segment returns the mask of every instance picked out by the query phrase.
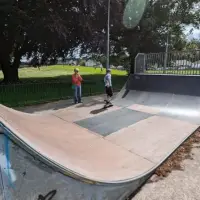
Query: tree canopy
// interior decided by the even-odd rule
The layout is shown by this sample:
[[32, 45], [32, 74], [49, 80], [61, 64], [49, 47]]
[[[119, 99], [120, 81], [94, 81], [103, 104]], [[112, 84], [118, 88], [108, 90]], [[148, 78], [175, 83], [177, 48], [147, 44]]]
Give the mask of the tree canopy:
[[[98, 55], [105, 55], [106, 49], [106, 33], [108, 4], [108, 0], [84, 0], [82, 1], [68, 0], [0, 0], [0, 42], [1, 46], [0, 53], [0, 65], [4, 75], [4, 83], [11, 83], [19, 81], [18, 74], [21, 56], [34, 57], [41, 57], [42, 63], [49, 59], [55, 59], [60, 56], [64, 57], [78, 46], [80, 47], [82, 53], [90, 53]], [[170, 47], [172, 50], [176, 49], [180, 50], [184, 48], [183, 26], [190, 24], [198, 28], [200, 20], [200, 14], [198, 6], [199, 0], [149, 0], [145, 8], [142, 18], [136, 26], [127, 28], [124, 23], [124, 16], [128, 6], [134, 6], [130, 2], [134, 3], [140, 0], [111, 0], [111, 33], [110, 37], [111, 61], [117, 63], [123, 62], [129, 65], [133, 65], [135, 56], [138, 52], [154, 52], [163, 51], [165, 47], [167, 34], [170, 34]], [[135, 13], [134, 7], [129, 8]]]

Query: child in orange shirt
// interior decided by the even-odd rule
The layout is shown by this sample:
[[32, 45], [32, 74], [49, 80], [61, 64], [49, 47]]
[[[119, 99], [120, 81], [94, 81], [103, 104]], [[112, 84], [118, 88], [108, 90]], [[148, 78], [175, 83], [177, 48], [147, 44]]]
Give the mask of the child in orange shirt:
[[74, 102], [75, 104], [80, 103], [81, 103], [81, 95], [82, 97], [81, 92], [81, 84], [83, 80], [81, 76], [80, 74], [79, 76], [79, 69], [77, 68], [75, 69], [74, 70], [74, 74], [72, 76], [72, 86], [74, 90]]

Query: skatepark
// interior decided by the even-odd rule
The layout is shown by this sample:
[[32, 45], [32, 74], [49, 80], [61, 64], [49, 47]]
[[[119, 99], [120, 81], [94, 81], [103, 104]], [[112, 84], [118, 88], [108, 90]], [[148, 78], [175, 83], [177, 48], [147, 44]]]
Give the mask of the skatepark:
[[[194, 0], [174, 1], [135, 0], [119, 1], [45, 1], [4, 1], [0, 2], [1, 16], [1, 35], [0, 39], [2, 46], [0, 54], [0, 200], [198, 200], [200, 192], [200, 127], [200, 44], [199, 40], [200, 8], [199, 2]], [[113, 97], [114, 90], [118, 92]], [[184, 163], [190, 168], [184, 168]]]
[[200, 80], [199, 76], [153, 75], [136, 74], [129, 76], [127, 82], [112, 102], [114, 106], [103, 110], [103, 98], [97, 98], [80, 104], [58, 109], [48, 113], [31, 114], [18, 111], [1, 105], [0, 109], [1, 135], [0, 134], [2, 171], [0, 193], [5, 200], [24, 199], [64, 199], [92, 199], [125, 200], [148, 180], [154, 172], [190, 135], [196, 131], [200, 123], [200, 94], [198, 87]]

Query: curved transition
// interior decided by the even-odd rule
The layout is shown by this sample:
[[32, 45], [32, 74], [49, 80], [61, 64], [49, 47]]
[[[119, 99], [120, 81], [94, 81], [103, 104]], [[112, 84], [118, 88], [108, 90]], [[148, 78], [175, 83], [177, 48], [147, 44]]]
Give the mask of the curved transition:
[[1, 169], [0, 198], [7, 200], [21, 200], [25, 199], [38, 200], [44, 199], [71, 200], [88, 200], [92, 199], [105, 200], [112, 200], [125, 199], [148, 179], [157, 167], [186, 139], [198, 128], [200, 121], [200, 100], [198, 95], [192, 94], [185, 94], [180, 85], [180, 90], [174, 87], [165, 91], [167, 83], [172, 83], [172, 79], [178, 83], [180, 80], [171, 76], [165, 76], [161, 82], [166, 82], [162, 88], [159, 78], [151, 76], [134, 75], [136, 76], [130, 76], [125, 86], [117, 96], [113, 102], [114, 106], [105, 110], [103, 107], [102, 99], [98, 99], [75, 106], [57, 110], [47, 114], [33, 114], [23, 113], [4, 106], [0, 104], [0, 120], [1, 126], [0, 133], [0, 162]]

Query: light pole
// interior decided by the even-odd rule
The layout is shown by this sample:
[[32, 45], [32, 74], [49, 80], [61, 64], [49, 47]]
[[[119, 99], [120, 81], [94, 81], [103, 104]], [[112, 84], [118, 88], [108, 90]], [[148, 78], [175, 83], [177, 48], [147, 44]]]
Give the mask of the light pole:
[[106, 68], [109, 69], [110, 67], [110, 63], [109, 59], [110, 55], [110, 6], [111, 0], [108, 0], [108, 11], [107, 26], [107, 48], [106, 63]]
[[168, 61], [169, 47], [170, 43], [169, 45], [170, 41], [171, 29], [170, 25], [171, 27], [171, 13], [172, 15], [171, 11], [171, 9], [169, 15], [168, 20], [167, 35], [166, 42], [165, 53], [164, 62], [164, 66], [163, 73], [166, 73], [166, 70]]
[[164, 68], [163, 72], [166, 73], [167, 64], [168, 60], [169, 46], [169, 40], [170, 34], [168, 30], [167, 37], [166, 46], [165, 51], [164, 64]]

